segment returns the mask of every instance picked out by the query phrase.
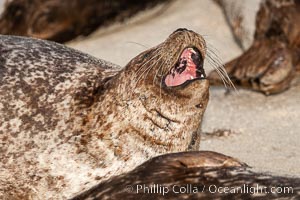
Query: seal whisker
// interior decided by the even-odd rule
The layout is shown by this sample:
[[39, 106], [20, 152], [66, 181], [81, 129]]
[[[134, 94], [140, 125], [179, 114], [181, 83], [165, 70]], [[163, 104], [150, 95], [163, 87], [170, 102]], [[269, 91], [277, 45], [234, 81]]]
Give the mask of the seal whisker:
[[226, 89], [227, 87], [227, 82], [224, 76], [220, 71], [219, 66], [216, 66], [216, 65], [212, 59], [209, 55], [207, 55], [208, 59], [207, 60], [209, 64], [214, 68], [212, 69], [215, 69], [217, 73], [220, 77], [225, 87]]
[[[167, 61], [163, 62], [162, 62], [157, 71], [153, 80], [153, 84], [155, 80], [157, 75], [162, 68], [166, 62]], [[160, 84], [160, 96], [159, 96], [161, 100], [161, 91], [163, 79], [161, 79]]]
[[157, 56], [159, 56], [159, 54], [158, 54], [156, 55], [155, 55], [147, 61], [142, 65], [140, 67], [136, 72], [136, 74], [139, 74], [140, 72], [144, 67], [145, 66], [150, 62]]
[[[141, 66], [136, 73], [136, 77], [135, 75], [136, 81], [134, 81], [134, 87], [133, 87], [134, 89], [142, 77], [144, 73], [149, 69], [147, 68], [152, 68], [150, 67], [154, 65], [152, 65], [148, 66], [145, 64], [147, 64], [155, 58], [159, 56], [161, 54], [156, 54], [158, 55], [155, 55]], [[143, 68], [146, 66], [147, 66], [146, 68], [146, 69]]]
[[148, 69], [144, 77], [144, 82], [147, 77], [149, 73], [153, 68], [155, 65], [153, 65], [157, 63], [158, 62], [155, 63], [149, 67], [148, 68]]
[[226, 83], [224, 75], [220, 72], [219, 66], [216, 64], [214, 60], [211, 56], [209, 52], [207, 54], [208, 60], [207, 58], [208, 63], [212, 66], [213, 70], [214, 68], [222, 80], [226, 88]]
[[145, 79], [148, 75], [151, 69], [153, 69], [153, 68], [155, 65], [154, 64], [157, 64], [160, 60], [161, 59], [164, 57], [160, 54], [160, 50], [158, 53], [157, 51], [158, 55], [161, 55], [161, 57], [157, 58], [157, 62], [156, 60], [155, 62], [153, 65], [149, 66], [148, 72], [147, 70], [145, 77], [144, 75], [144, 81]]
[[140, 66], [136, 73], [137, 75], [144, 67], [145, 66], [150, 62], [157, 56], [159, 56], [159, 54], [156, 54], [158, 50], [157, 48], [154, 52], [151, 53], [154, 54], [150, 59], [149, 57], [149, 60], [144, 63], [144, 64]]
[[[163, 61], [160, 66], [158, 68], [153, 79], [152, 85], [154, 85], [154, 83], [160, 70], [162, 69], [163, 63]], [[163, 56], [162, 56], [158, 59], [157, 63], [160, 61]]]
[[129, 41], [126, 43], [133, 44], [146, 48], [145, 49], [151, 48], [150, 47], [137, 42]]
[[221, 58], [214, 52], [219, 50], [215, 49], [215, 51], [211, 50], [210, 48], [215, 48], [212, 46], [208, 49], [207, 48], [209, 56], [217, 63], [218, 67], [221, 71], [222, 73], [226, 78], [229, 82], [227, 83], [230, 83], [234, 88], [234, 86], [229, 77], [224, 67], [224, 64], [221, 63], [223, 63], [221, 59]]
[[144, 81], [145, 79], [147, 77], [143, 75], [148, 72], [152, 69], [152, 66], [153, 68], [155, 63], [153, 63], [153, 64], [148, 66], [148, 67], [145, 68], [143, 72], [140, 72], [142, 73], [138, 75], [138, 78], [137, 78], [135, 83], [133, 84], [135, 84], [134, 87], [135, 89], [138, 83], [142, 78], [144, 76]]
[[215, 51], [219, 52], [218, 51], [214, 46], [209, 43], [207, 43], [208, 45], [207, 51], [208, 61], [216, 71], [221, 78], [224, 85], [227, 89], [227, 83], [228, 85], [228, 86], [233, 88], [235, 91], [236, 89], [234, 85], [228, 75], [224, 67], [223, 63], [220, 58], [215, 52]]
[[[137, 73], [137, 77], [138, 77], [135, 83], [134, 89], [142, 77], [145, 72], [148, 71], [153, 68], [155, 63], [154, 63], [151, 65], [147, 66], [147, 68], [142, 72], [141, 73], [141, 69], [143, 69], [146, 64], [147, 64], [155, 58], [160, 59], [161, 57], [158, 58], [156, 57], [162, 55], [160, 54], [160, 50], [156, 49], [153, 53], [154, 55], [153, 57], [148, 60], [150, 61], [148, 61], [141, 66]], [[138, 74], [139, 73], [141, 74]]]
[[232, 87], [235, 91], [236, 89], [234, 85], [228, 75], [225, 69], [223, 64], [221, 62], [218, 56], [214, 52], [209, 49], [208, 49], [207, 53], [208, 61], [213, 67], [221, 78], [225, 87], [227, 88], [227, 86]]
[[[159, 96], [161, 100], [161, 95], [162, 87], [163, 79], [161, 79], [160, 84], [160, 96]], [[166, 59], [165, 62], [162, 63], [161, 66], [164, 66], [167, 61]], [[164, 77], [167, 73], [167, 72], [163, 75]], [[168, 61], [169, 63], [169, 60]], [[162, 68], [161, 67], [161, 69], [162, 69]]]

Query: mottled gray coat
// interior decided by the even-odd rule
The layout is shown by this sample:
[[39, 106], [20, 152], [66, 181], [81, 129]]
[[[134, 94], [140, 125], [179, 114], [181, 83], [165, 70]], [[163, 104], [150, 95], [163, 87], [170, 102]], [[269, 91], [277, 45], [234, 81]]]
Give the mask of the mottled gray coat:
[[[36, 192], [30, 181], [39, 185], [44, 185], [44, 191], [45, 197], [51, 188], [59, 188], [64, 184], [63, 169], [73, 169], [66, 166], [73, 164], [69, 162], [73, 152], [78, 151], [75, 145], [71, 148], [70, 144], [76, 144], [80, 130], [74, 129], [74, 123], [80, 124], [89, 107], [94, 100], [97, 93], [101, 93], [101, 88], [106, 80], [120, 69], [118, 66], [92, 57], [58, 44], [41, 40], [35, 40], [28, 38], [5, 36], [0, 36], [0, 142], [0, 161], [0, 198], [3, 194], [9, 199], [10, 193], [30, 194]], [[70, 155], [66, 155], [64, 149], [70, 150]], [[81, 115], [81, 118], [75, 119], [75, 115]], [[60, 151], [64, 154], [56, 153], [50, 153]], [[45, 172], [49, 172], [48, 176], [44, 176]], [[53, 160], [58, 161], [53, 164]]]
[[203, 38], [197, 33], [183, 29], [179, 29], [169, 36], [163, 43], [144, 52], [131, 60], [126, 67], [121, 70], [117, 66], [97, 59], [55, 43], [25, 38], [9, 36], [0, 36], [0, 135], [1, 139], [0, 156], [0, 198], [9, 199], [65, 199], [115, 175], [129, 171], [151, 157], [166, 153], [184, 151], [192, 145], [199, 144], [199, 137], [196, 133], [201, 122], [208, 100], [208, 91], [209, 83], [205, 78], [195, 80], [187, 85], [174, 88], [161, 87], [163, 76], [175, 66], [183, 50], [189, 47], [196, 47], [204, 60], [206, 48]]

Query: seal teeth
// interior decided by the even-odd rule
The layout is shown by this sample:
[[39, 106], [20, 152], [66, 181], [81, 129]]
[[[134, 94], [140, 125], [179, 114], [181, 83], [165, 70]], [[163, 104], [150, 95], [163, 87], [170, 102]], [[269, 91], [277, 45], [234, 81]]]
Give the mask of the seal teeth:
[[194, 77], [192, 76], [190, 76], [190, 79], [194, 79]]

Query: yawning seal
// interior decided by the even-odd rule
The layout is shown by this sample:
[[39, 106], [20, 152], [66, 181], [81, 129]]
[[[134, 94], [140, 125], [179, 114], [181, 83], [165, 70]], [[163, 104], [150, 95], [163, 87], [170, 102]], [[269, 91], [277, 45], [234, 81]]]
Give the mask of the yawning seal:
[[197, 132], [208, 101], [208, 92], [209, 84], [203, 69], [206, 47], [204, 40], [198, 33], [184, 29], [179, 29], [168, 37], [165, 42], [140, 54], [129, 62], [122, 70], [117, 66], [55, 43], [27, 38], [10, 36], [0, 36], [0, 128], [1, 146], [0, 197], [6, 199], [63, 199], [73, 196], [75, 192], [81, 191], [112, 176], [132, 169], [149, 158], [163, 153], [184, 151], [199, 143]]

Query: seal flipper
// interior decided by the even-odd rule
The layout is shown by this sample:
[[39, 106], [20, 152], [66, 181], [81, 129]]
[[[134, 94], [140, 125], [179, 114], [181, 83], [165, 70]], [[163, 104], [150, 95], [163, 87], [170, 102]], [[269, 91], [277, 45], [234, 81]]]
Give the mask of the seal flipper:
[[[105, 181], [85, 192], [73, 198], [72, 200], [97, 199], [103, 199], [108, 196], [111, 199], [189, 199], [255, 199], [260, 198], [262, 199], [295, 198], [299, 197], [299, 192], [300, 178], [294, 178], [276, 177], [264, 174], [255, 173], [249, 170], [246, 165], [230, 157], [218, 153], [206, 151], [199, 151], [197, 152], [187, 152], [168, 154], [156, 157], [144, 163], [129, 173], [114, 177], [109, 180]], [[265, 187], [267, 192], [272, 187], [289, 188], [293, 188], [293, 192], [279, 193], [262, 193], [238, 192], [234, 193], [230, 192], [214, 192], [214, 189], [227, 187], [236, 189], [244, 186], [249, 187]]]
[[[226, 64], [225, 65], [225, 69], [233, 83], [238, 86], [259, 91], [267, 95], [282, 92], [290, 87], [292, 79], [294, 75], [294, 71], [293, 62], [291, 55], [291, 51], [286, 47], [284, 43], [274, 40], [266, 40], [264, 41], [257, 41], [242, 55]], [[209, 74], [208, 78], [210, 81], [211, 85], [219, 85], [223, 84], [222, 80], [218, 75], [216, 71], [214, 71]]]
[[[233, 82], [238, 86], [255, 90], [262, 92], [267, 95], [283, 92], [291, 86], [295, 78], [298, 78], [297, 72], [300, 61], [300, 54], [299, 50], [300, 42], [300, 27], [298, 22], [300, 19], [300, 15], [299, 11], [300, 7], [300, 1], [265, 0], [261, 5], [256, 17], [256, 22], [255, 39], [251, 47], [243, 54], [239, 57], [225, 64], [225, 68]], [[222, 82], [215, 70], [208, 77], [212, 85], [220, 85]]]

